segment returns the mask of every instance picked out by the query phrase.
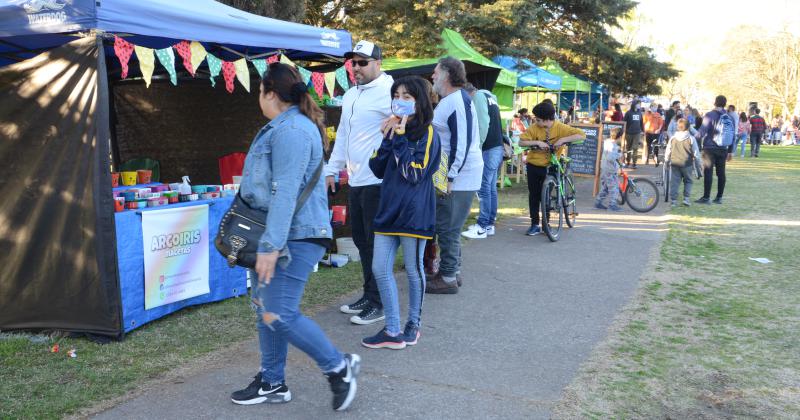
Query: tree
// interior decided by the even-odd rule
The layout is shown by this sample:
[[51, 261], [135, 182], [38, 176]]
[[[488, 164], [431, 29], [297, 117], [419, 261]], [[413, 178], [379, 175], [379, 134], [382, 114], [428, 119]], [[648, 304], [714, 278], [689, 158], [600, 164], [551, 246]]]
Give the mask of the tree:
[[259, 15], [275, 18], [281, 20], [295, 22], [301, 22], [305, 16], [306, 6], [306, 1], [291, 1], [269, 0], [218, 0], [222, 3], [247, 12]]

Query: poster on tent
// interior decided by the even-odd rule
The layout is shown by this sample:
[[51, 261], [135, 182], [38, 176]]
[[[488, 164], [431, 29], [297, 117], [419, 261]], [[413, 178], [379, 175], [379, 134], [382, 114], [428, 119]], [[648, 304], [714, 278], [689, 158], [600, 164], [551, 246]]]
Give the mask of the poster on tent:
[[209, 254], [208, 205], [148, 211], [142, 213], [142, 223], [145, 278], [145, 310], [209, 293]]

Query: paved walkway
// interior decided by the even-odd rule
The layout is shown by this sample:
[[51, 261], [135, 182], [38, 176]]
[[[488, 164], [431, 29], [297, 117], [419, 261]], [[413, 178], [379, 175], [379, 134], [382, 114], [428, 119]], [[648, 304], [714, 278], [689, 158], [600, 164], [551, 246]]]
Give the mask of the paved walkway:
[[[229, 401], [229, 393], [248, 384], [257, 370], [258, 353], [255, 339], [227, 352], [231, 360], [209, 366], [206, 371], [157, 387], [97, 416], [97, 418], [155, 419], [268, 418], [307, 419], [333, 418], [352, 419], [412, 419], [475, 418], [522, 419], [549, 418], [550, 410], [596, 344], [603, 339], [616, 313], [631, 298], [653, 246], [659, 242], [666, 227], [658, 212], [642, 215], [631, 212], [615, 213], [591, 210], [589, 183], [583, 181], [581, 191], [583, 198], [576, 228], [566, 231], [559, 242], [551, 244], [545, 236], [524, 237], [528, 219], [505, 219], [493, 238], [472, 241], [464, 247], [464, 285], [457, 295], [426, 295], [420, 344], [401, 351], [365, 349], [358, 344], [362, 337], [375, 333], [383, 325], [353, 326], [335, 305], [314, 316], [342, 351], [359, 353], [364, 358], [357, 399], [346, 413], [333, 413], [326, 381], [306, 355], [291, 349], [287, 377], [295, 400], [283, 405], [236, 406]], [[405, 289], [404, 278], [398, 282]]]

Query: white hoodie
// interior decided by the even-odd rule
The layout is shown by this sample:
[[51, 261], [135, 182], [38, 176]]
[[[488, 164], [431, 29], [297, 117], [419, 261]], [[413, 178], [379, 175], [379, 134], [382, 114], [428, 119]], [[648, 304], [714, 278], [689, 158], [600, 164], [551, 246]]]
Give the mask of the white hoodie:
[[325, 168], [325, 176], [332, 176], [347, 167], [350, 186], [357, 187], [380, 184], [381, 180], [375, 177], [369, 167], [369, 160], [375, 151], [379, 148], [383, 138], [380, 128], [383, 121], [391, 115], [391, 99], [390, 92], [393, 81], [393, 77], [383, 73], [370, 83], [352, 88], [344, 93], [341, 118], [336, 134], [336, 139], [331, 156]]

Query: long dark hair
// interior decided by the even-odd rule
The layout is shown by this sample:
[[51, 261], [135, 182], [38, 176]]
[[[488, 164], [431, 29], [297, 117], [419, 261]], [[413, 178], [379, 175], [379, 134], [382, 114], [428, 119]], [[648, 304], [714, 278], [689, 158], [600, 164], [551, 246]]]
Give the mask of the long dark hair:
[[311, 120], [318, 127], [321, 137], [324, 149], [327, 149], [329, 143], [326, 133], [324, 123], [324, 113], [314, 101], [308, 92], [306, 83], [304, 83], [298, 71], [294, 67], [281, 63], [277, 62], [269, 65], [268, 71], [264, 76], [261, 82], [263, 93], [275, 92], [282, 101], [298, 106], [300, 112]]
[[406, 76], [398, 79], [394, 82], [391, 88], [391, 97], [394, 98], [397, 90], [402, 85], [406, 90], [415, 100], [415, 117], [408, 121], [406, 128], [406, 137], [413, 140], [418, 140], [424, 137], [427, 133], [428, 127], [431, 123], [433, 118], [433, 109], [431, 104], [429, 91], [430, 87], [430, 83], [426, 80], [418, 76]]

